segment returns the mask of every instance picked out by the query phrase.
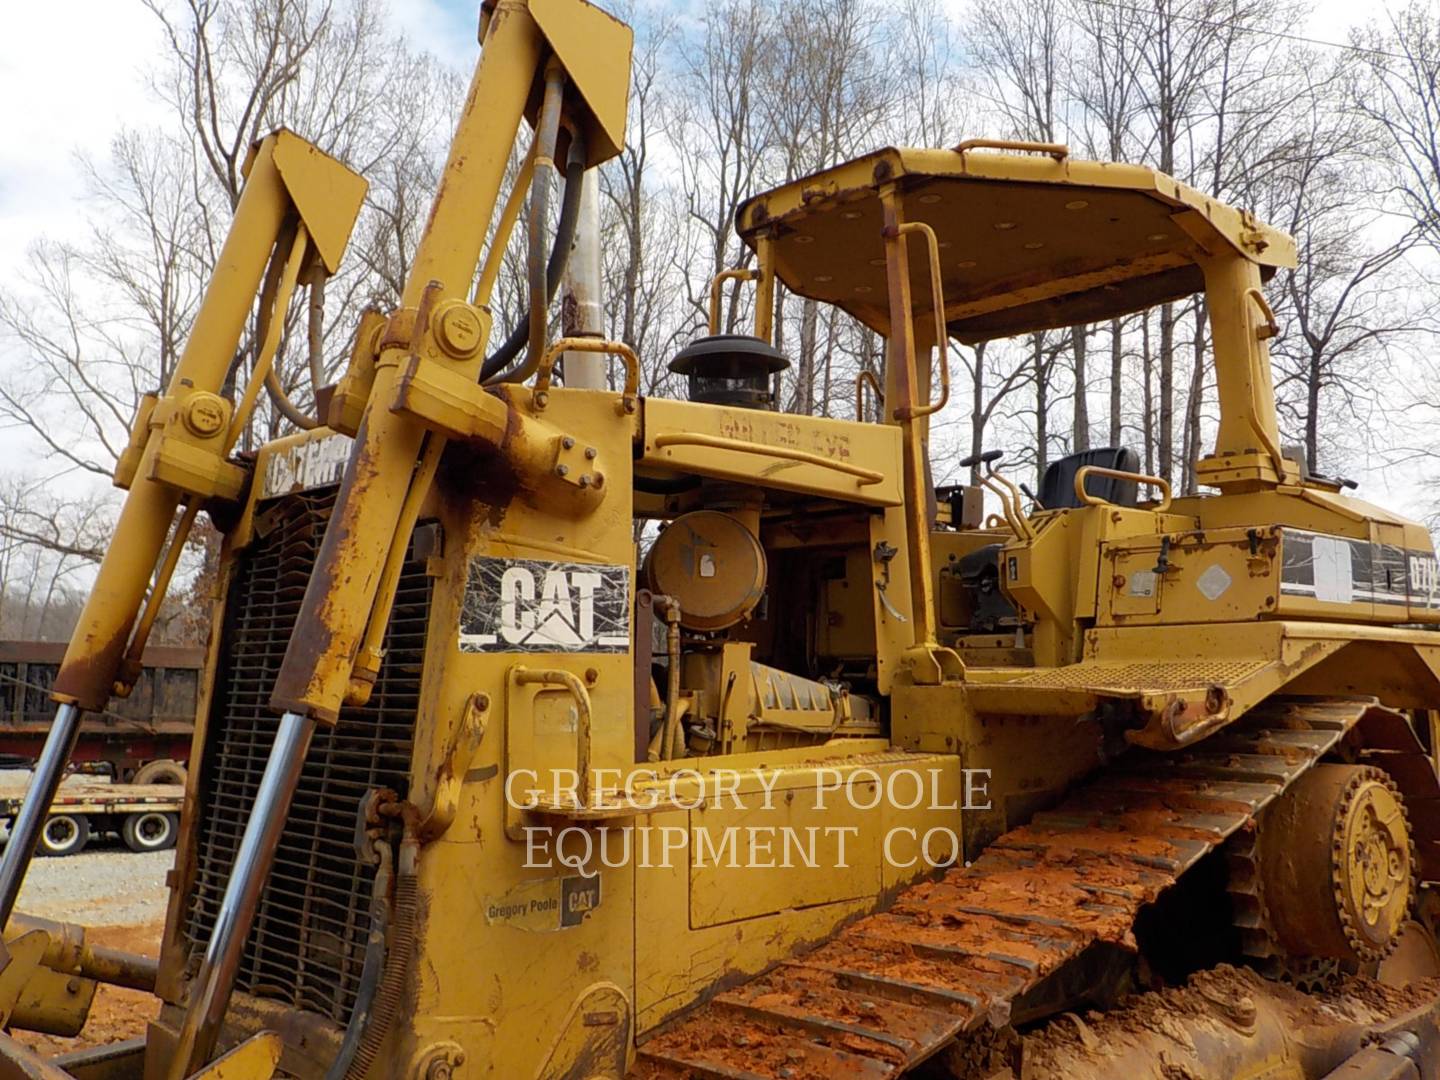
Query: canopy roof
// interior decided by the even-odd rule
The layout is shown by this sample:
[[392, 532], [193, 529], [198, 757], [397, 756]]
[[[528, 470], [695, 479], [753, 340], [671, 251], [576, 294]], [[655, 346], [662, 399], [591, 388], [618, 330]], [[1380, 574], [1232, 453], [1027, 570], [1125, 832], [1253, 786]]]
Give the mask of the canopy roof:
[[[880, 333], [888, 333], [889, 313], [882, 232], [881, 187], [894, 182], [901, 199], [902, 220], [929, 223], [939, 238], [947, 322], [955, 338], [972, 341], [1109, 319], [1204, 290], [1197, 257], [1227, 246], [1258, 265], [1266, 279], [1279, 267], [1294, 266], [1295, 246], [1290, 236], [1156, 171], [1139, 166], [1073, 160], [1059, 148], [1047, 155], [970, 149], [926, 150], [887, 148], [751, 198], [737, 212], [737, 229], [753, 248], [766, 233], [773, 237], [775, 274], [794, 293], [837, 305]], [[909, 242], [914, 310], [918, 316], [932, 310], [927, 255], [918, 237]]]

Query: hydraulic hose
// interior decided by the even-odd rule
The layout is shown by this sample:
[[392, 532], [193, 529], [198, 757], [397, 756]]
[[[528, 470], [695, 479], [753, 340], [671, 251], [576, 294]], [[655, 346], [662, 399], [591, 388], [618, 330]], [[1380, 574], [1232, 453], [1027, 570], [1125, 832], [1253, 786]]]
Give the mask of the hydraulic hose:
[[[582, 181], [585, 168], [585, 149], [583, 139], [577, 131], [572, 136], [566, 164], [564, 191], [554, 241], [545, 267], [544, 288], [547, 309], [558, 290], [572, 247], [578, 222]], [[483, 362], [480, 380], [487, 384], [516, 380], [523, 369], [506, 370], [526, 345], [530, 332], [530, 322], [528, 318], [519, 320], [501, 346]], [[538, 365], [539, 353], [532, 358]], [[540, 276], [532, 274], [532, 281]]]
[[318, 419], [307, 415], [295, 405], [283, 388], [273, 366], [266, 373], [264, 383], [269, 397], [276, 408], [290, 423], [303, 430], [311, 430], [320, 425]]
[[345, 1080], [358, 1080], [367, 1075], [379, 1055], [391, 1027], [409, 990], [411, 960], [416, 944], [416, 917], [418, 905], [417, 867], [419, 842], [414, 823], [408, 816], [401, 844], [390, 941], [385, 950], [383, 973], [376, 992], [374, 1007], [345, 1073]]
[[393, 858], [389, 843], [378, 838], [371, 847], [379, 860], [373, 883], [370, 909], [371, 921], [357, 997], [349, 1019], [339, 1053], [326, 1072], [325, 1080], [346, 1080], [363, 1038], [370, 1025], [370, 1018], [386, 957], [385, 938], [390, 923], [391, 905], [389, 895], [392, 876]]
[[[271, 364], [264, 375], [264, 386], [273, 405], [284, 418], [301, 430], [310, 430], [318, 426], [319, 420], [307, 415], [292, 401], [280, 382], [276, 364]], [[276, 253], [268, 267], [258, 306], [256, 337], [257, 350], [267, 334], [283, 269], [283, 260], [278, 253], [286, 247], [277, 244]], [[317, 270], [311, 284], [308, 329], [309, 362], [313, 373], [318, 367], [319, 336], [323, 314], [323, 271]], [[312, 389], [318, 389], [321, 382], [315, 381]]]

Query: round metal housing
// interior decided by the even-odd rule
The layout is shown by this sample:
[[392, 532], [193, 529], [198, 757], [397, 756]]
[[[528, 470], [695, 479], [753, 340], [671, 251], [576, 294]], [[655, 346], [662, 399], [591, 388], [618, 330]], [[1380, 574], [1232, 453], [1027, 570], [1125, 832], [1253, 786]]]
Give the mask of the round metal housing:
[[749, 616], [764, 594], [767, 570], [764, 552], [756, 537], [739, 519], [718, 511], [702, 510], [681, 515], [661, 532], [645, 561], [645, 573], [652, 592], [672, 596], [680, 604], [680, 622], [686, 629], [708, 631], [727, 629]]
[[720, 334], [698, 339], [677, 354], [668, 366], [670, 371], [687, 376], [689, 399], [695, 402], [768, 409], [774, 406], [770, 377], [789, 366], [789, 361], [772, 345], [752, 335]]

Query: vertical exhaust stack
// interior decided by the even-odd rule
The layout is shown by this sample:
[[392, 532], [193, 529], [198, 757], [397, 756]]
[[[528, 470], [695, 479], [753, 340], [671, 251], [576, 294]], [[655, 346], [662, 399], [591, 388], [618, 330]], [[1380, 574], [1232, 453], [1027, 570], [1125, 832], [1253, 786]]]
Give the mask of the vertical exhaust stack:
[[[583, 174], [576, 236], [563, 280], [562, 323], [564, 337], [604, 338], [598, 175], [593, 168]], [[589, 389], [605, 389], [607, 385], [605, 355], [568, 350], [563, 355], [565, 385], [570, 388]]]

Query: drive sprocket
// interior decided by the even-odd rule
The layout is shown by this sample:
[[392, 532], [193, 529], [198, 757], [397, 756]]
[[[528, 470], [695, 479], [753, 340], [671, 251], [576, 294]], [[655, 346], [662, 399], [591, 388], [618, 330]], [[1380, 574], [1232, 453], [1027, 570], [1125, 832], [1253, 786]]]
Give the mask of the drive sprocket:
[[1264, 814], [1256, 840], [1255, 859], [1264, 930], [1286, 958], [1321, 958], [1356, 964], [1374, 963], [1389, 954], [1398, 942], [1416, 893], [1415, 861], [1410, 828], [1402, 797], [1394, 782], [1380, 769], [1368, 766], [1325, 764], [1313, 768]]

